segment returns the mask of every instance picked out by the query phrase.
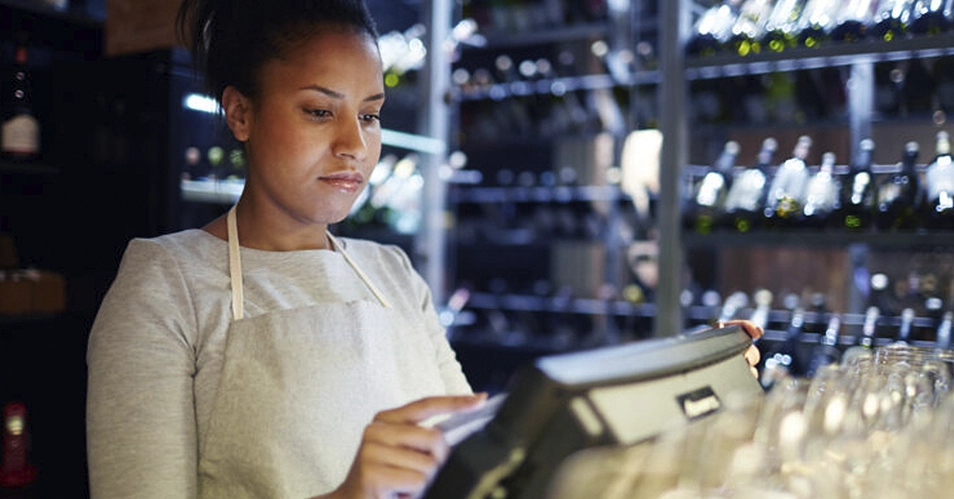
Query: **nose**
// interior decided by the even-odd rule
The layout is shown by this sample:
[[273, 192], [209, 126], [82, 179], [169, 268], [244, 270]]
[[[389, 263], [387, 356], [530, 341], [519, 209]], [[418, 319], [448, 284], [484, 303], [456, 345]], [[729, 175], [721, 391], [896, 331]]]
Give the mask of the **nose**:
[[336, 129], [337, 133], [333, 151], [336, 156], [350, 158], [354, 160], [362, 161], [367, 157], [369, 146], [369, 142], [360, 120], [356, 118], [340, 120]]

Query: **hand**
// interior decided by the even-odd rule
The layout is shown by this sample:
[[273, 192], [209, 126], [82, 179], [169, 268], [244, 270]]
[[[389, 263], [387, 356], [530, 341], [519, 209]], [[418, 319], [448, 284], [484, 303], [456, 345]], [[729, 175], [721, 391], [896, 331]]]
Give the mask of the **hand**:
[[[750, 321], [744, 320], [734, 320], [723, 323], [721, 322], [717, 324], [718, 328], [735, 325], [739, 326], [754, 340], [760, 338], [764, 333], [763, 329]], [[756, 367], [760, 360], [760, 351], [755, 345], [751, 345], [744, 353], [744, 357], [748, 364], [753, 375], [758, 379], [758, 371]]]
[[440, 430], [418, 425], [433, 416], [457, 412], [479, 406], [486, 398], [486, 393], [476, 395], [427, 397], [397, 408], [380, 412], [365, 429], [359, 449], [347, 477], [342, 485], [328, 497], [355, 499], [375, 498], [412, 497], [422, 492], [449, 453], [449, 448]]

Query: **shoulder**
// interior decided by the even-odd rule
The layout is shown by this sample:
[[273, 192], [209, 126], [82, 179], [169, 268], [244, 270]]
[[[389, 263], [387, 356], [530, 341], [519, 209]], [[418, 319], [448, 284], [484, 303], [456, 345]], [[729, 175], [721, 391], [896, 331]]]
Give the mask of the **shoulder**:
[[136, 238], [130, 241], [124, 253], [122, 267], [137, 266], [162, 266], [174, 262], [197, 262], [206, 260], [218, 253], [224, 251], [226, 243], [201, 230], [192, 229], [151, 238]]
[[338, 238], [345, 250], [362, 265], [374, 265], [384, 270], [395, 272], [414, 272], [413, 266], [409, 257], [403, 249], [396, 245], [384, 244], [369, 240], [346, 238]]

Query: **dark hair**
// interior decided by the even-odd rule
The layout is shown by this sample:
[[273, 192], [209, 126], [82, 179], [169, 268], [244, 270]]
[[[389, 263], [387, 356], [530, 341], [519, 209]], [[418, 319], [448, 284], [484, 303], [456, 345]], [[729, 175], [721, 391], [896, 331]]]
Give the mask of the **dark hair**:
[[225, 87], [232, 85], [245, 95], [253, 96], [257, 94], [258, 75], [263, 65], [269, 60], [282, 57], [290, 48], [324, 30], [349, 30], [378, 39], [376, 26], [363, 0], [184, 0], [177, 14], [177, 31], [180, 39], [191, 52], [194, 64], [204, 75], [206, 86], [210, 94], [220, 100]]

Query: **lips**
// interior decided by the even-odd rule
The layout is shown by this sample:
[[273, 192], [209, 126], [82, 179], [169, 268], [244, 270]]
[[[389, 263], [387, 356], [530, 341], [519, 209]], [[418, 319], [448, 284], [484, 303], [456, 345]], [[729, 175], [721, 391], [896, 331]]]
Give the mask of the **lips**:
[[343, 192], [351, 193], [356, 192], [363, 186], [364, 179], [362, 174], [355, 172], [341, 172], [332, 174], [319, 177], [319, 181], [323, 182], [332, 186]]

